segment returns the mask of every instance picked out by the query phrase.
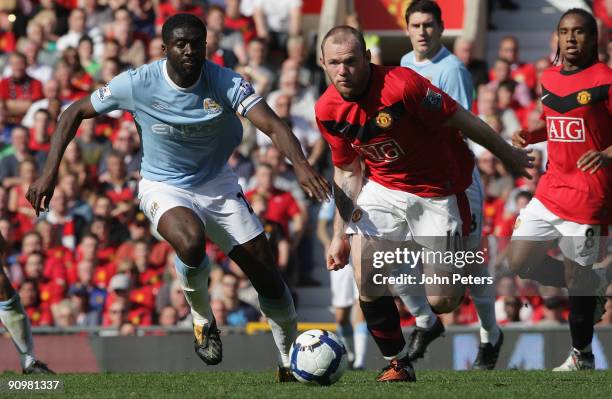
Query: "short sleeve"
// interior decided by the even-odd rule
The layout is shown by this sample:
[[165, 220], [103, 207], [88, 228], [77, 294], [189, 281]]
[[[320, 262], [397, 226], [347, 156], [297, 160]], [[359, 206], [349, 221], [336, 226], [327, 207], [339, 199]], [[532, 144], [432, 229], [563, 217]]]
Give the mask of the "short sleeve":
[[317, 125], [323, 137], [330, 147], [332, 156], [332, 161], [335, 166], [341, 166], [351, 164], [358, 154], [347, 140], [332, 134], [329, 131], [325, 126], [325, 123], [316, 118]]
[[107, 113], [119, 109], [130, 111], [134, 111], [132, 91], [132, 77], [129, 75], [135, 72], [133, 71], [126, 71], [118, 75], [105, 85], [91, 93], [90, 99], [93, 107], [98, 113]]
[[257, 94], [250, 82], [249, 82], [236, 73], [228, 69], [220, 69], [219, 80], [221, 91], [223, 98], [232, 109], [244, 117], [257, 104], [262, 100], [262, 97]]
[[433, 129], [441, 126], [454, 115], [458, 108], [457, 102], [441, 90], [433, 85], [427, 80], [414, 72], [412, 78], [405, 81], [403, 97], [405, 109], [414, 117], [421, 121], [426, 126]]
[[473, 100], [473, 91], [474, 91], [471, 74], [469, 72], [466, 68], [459, 67], [457, 68], [448, 69], [443, 75], [440, 84], [440, 88], [447, 94], [466, 109], [470, 111]]

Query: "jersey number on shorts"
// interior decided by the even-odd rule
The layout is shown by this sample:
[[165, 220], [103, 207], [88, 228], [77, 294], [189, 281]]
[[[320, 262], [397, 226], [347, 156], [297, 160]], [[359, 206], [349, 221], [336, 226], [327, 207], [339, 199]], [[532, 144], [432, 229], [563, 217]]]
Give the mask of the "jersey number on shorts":
[[455, 230], [454, 235], [451, 230], [448, 230], [446, 236], [447, 240], [446, 245], [446, 250], [454, 252], [462, 249], [462, 240], [460, 232]]
[[586, 238], [585, 243], [584, 245], [586, 249], [589, 249], [593, 247], [595, 243], [594, 238], [595, 233], [593, 229], [592, 228], [588, 228], [585, 233]]

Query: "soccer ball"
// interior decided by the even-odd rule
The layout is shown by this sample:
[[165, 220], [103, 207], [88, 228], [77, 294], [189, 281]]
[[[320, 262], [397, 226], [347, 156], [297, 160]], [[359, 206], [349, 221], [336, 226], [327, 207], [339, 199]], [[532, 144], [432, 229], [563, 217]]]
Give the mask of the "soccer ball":
[[346, 351], [338, 336], [328, 331], [313, 329], [305, 332], [300, 335], [293, 344], [290, 352], [291, 364], [290, 368], [292, 373], [296, 378], [300, 382], [312, 385], [330, 385], [338, 381], [348, 366], [347, 360]]

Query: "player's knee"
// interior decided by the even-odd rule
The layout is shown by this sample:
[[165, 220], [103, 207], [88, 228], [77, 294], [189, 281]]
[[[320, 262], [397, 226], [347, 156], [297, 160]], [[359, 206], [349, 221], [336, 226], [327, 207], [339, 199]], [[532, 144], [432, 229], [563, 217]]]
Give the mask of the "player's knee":
[[180, 259], [187, 264], [194, 267], [200, 265], [204, 259], [205, 255], [205, 236], [203, 232], [197, 231], [183, 231], [175, 241], [174, 245], [173, 245]]
[[527, 258], [521, 254], [511, 251], [508, 258], [508, 265], [511, 271], [517, 275], [522, 278], [529, 278], [525, 274], [528, 268], [527, 265]]
[[462, 300], [462, 296], [431, 296], [427, 298], [432, 309], [436, 314], [440, 314], [452, 312], [458, 307]]

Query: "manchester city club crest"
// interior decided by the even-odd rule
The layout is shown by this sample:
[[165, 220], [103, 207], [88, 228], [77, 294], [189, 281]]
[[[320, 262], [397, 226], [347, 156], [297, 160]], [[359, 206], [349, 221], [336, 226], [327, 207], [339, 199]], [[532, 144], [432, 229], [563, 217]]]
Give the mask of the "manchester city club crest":
[[222, 111], [222, 107], [217, 102], [210, 98], [207, 98], [203, 100], [203, 107], [205, 112], [210, 114], [214, 114], [219, 113]]
[[387, 129], [391, 127], [393, 121], [392, 117], [388, 112], [384, 111], [381, 111], [376, 115], [375, 120], [377, 126], [383, 129]]
[[591, 102], [591, 94], [587, 91], [580, 91], [577, 96], [577, 100], [581, 105], [585, 105]]

